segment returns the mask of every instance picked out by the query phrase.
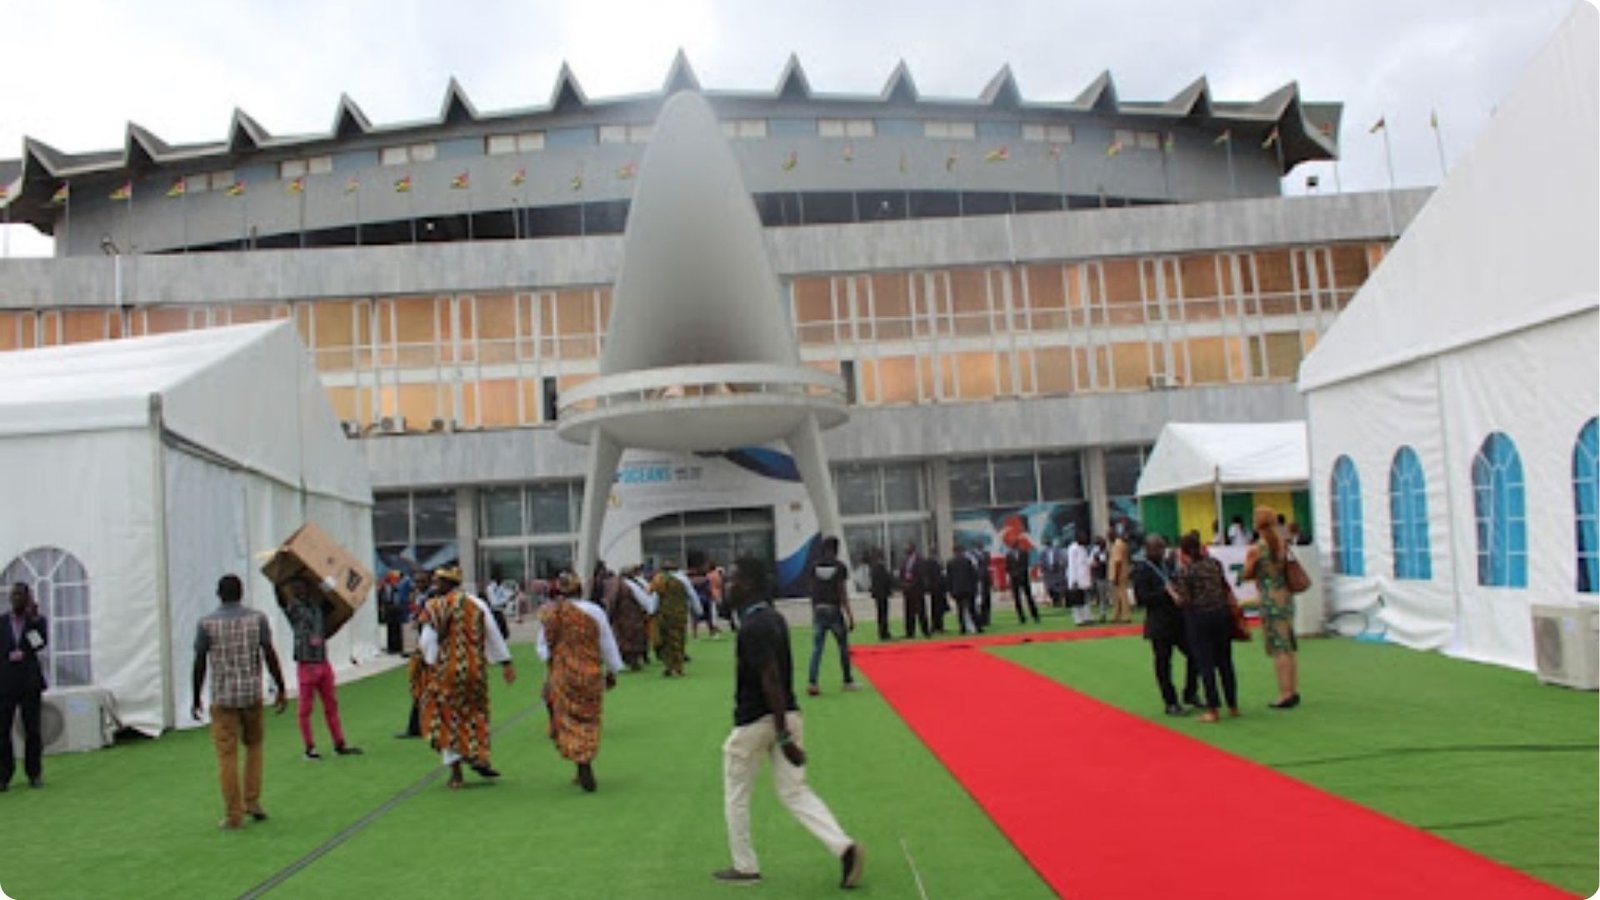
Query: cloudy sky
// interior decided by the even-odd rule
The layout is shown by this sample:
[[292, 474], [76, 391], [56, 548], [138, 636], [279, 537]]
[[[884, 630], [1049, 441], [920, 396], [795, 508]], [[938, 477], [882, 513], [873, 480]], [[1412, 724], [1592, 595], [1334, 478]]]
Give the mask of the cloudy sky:
[[[458, 78], [480, 111], [543, 105], [563, 60], [591, 98], [659, 89], [675, 50], [683, 47], [704, 87], [771, 90], [789, 53], [797, 53], [815, 91], [876, 93], [902, 58], [923, 95], [973, 98], [1002, 64], [1010, 63], [1024, 99], [1070, 100], [1102, 70], [1110, 70], [1123, 100], [1165, 100], [1204, 73], [1217, 100], [1255, 100], [1289, 81], [1298, 81], [1304, 98], [1345, 103], [1338, 181], [1347, 192], [1387, 186], [1383, 141], [1366, 130], [1382, 114], [1388, 122], [1397, 185], [1436, 184], [1441, 162], [1428, 115], [1437, 109], [1446, 160], [1453, 164], [1469, 147], [1519, 73], [1570, 11], [1575, 0], [951, 0], [457, 0], [451, 4], [421, 0], [210, 0], [0, 0], [0, 19], [9, 31], [0, 107], [0, 158], [16, 158], [25, 134], [69, 152], [119, 148], [130, 119], [172, 143], [222, 140], [233, 108], [245, 109], [273, 134], [328, 131], [340, 92], [349, 93], [376, 124], [434, 117], [450, 76]], [[49, 242], [14, 227], [6, 237], [11, 255], [49, 253]], [[1304, 175], [1317, 173], [1326, 192], [1336, 181], [1330, 165], [1302, 165], [1285, 182], [1286, 191], [1303, 191]]]

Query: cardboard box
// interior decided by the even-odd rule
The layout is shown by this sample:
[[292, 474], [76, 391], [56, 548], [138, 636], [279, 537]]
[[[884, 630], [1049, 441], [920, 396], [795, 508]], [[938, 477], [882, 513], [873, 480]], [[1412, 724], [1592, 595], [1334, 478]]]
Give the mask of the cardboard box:
[[347, 550], [314, 523], [307, 523], [288, 538], [261, 569], [263, 575], [276, 586], [300, 574], [321, 589], [331, 605], [327, 619], [327, 636], [332, 637], [360, 608], [375, 585], [375, 576]]

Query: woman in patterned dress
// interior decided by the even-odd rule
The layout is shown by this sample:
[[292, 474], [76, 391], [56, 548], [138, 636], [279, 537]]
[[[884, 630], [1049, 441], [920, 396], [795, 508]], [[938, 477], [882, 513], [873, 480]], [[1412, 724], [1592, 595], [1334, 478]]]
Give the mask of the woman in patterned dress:
[[1247, 554], [1241, 577], [1255, 580], [1259, 597], [1265, 652], [1272, 658], [1280, 696], [1268, 706], [1275, 709], [1289, 709], [1299, 705], [1297, 662], [1297, 645], [1294, 629], [1295, 606], [1293, 594], [1289, 591], [1286, 578], [1288, 547], [1277, 526], [1279, 516], [1271, 507], [1263, 506], [1255, 510], [1254, 525], [1259, 537]]
[[664, 666], [664, 677], [683, 676], [686, 657], [686, 643], [691, 603], [687, 587], [671, 571], [672, 566], [668, 564], [652, 579], [651, 588], [661, 602], [656, 614], [657, 636], [657, 654]]
[[548, 664], [548, 675], [542, 693], [549, 715], [549, 734], [561, 756], [577, 765], [577, 781], [585, 791], [593, 792], [597, 787], [591, 764], [599, 750], [604, 692], [615, 686], [615, 675], [623, 666], [616, 640], [600, 607], [581, 598], [581, 583], [570, 572], [558, 579], [550, 601], [539, 612], [538, 656]]
[[490, 760], [489, 694], [487, 680], [488, 664], [500, 663], [506, 685], [514, 683], [516, 675], [509, 651], [484, 601], [460, 590], [461, 571], [446, 567], [433, 574], [445, 592], [428, 599], [420, 623], [419, 651], [426, 667], [419, 684], [422, 731], [452, 770], [448, 786], [458, 790], [462, 785], [461, 762], [465, 762], [485, 779], [499, 777]]

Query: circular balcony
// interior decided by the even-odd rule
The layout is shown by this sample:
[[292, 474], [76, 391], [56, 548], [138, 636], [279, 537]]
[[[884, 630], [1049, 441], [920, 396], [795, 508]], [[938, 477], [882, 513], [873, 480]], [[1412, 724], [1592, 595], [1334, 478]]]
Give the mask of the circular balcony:
[[808, 414], [814, 414], [821, 428], [832, 428], [848, 418], [843, 382], [838, 376], [807, 367], [764, 364], [720, 364], [655, 368], [599, 377], [564, 393], [560, 398], [557, 431], [562, 438], [576, 443], [589, 444], [597, 427], [623, 446], [668, 451], [707, 451], [757, 445], [781, 438], [796, 430]]

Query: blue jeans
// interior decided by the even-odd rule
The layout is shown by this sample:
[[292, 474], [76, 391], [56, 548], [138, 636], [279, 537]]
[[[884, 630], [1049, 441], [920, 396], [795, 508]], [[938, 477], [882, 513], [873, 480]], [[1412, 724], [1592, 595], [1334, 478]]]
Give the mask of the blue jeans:
[[842, 612], [837, 606], [813, 606], [813, 641], [809, 667], [808, 685], [817, 685], [820, 665], [826, 638], [829, 633], [833, 634], [839, 647], [844, 683], [853, 684], [853, 678], [850, 661], [848, 632]]

